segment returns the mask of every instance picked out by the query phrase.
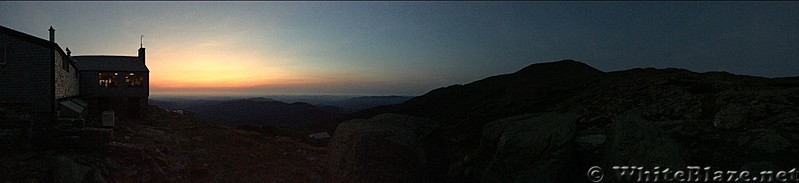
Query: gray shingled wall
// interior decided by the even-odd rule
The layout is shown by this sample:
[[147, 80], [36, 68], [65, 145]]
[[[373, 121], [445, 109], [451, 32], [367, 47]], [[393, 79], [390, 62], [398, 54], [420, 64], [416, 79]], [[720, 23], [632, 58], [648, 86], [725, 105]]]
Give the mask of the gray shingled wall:
[[18, 106], [35, 113], [48, 113], [52, 112], [52, 104], [51, 100], [52, 94], [51, 64], [52, 49], [48, 48], [19, 39], [15, 37], [0, 33], [0, 45], [6, 47], [6, 55], [7, 63], [4, 65], [0, 65], [0, 85], [2, 88], [0, 91], [0, 105], [7, 105]]

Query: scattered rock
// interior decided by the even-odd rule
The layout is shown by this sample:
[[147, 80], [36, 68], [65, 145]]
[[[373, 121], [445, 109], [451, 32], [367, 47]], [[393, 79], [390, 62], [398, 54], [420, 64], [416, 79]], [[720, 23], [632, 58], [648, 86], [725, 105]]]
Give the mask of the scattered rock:
[[192, 138], [192, 140], [199, 141], [204, 141], [205, 139], [201, 136], [196, 136]]
[[105, 163], [106, 166], [110, 169], [115, 170], [121, 168], [121, 165], [116, 161], [110, 158], [106, 158]]
[[16, 164], [16, 162], [12, 160], [6, 160], [1, 163], [0, 162], [0, 167], [4, 168], [5, 169], [9, 169], [13, 168]]
[[113, 133], [113, 128], [107, 128], [87, 127], [82, 130], [81, 138], [81, 142], [87, 147], [94, 149], [104, 149], [111, 140]]
[[786, 111], [774, 117], [779, 120], [778, 123], [783, 124], [799, 124], [799, 115], [796, 114], [798, 113], [791, 111]]
[[130, 177], [134, 176], [138, 174], [138, 171], [136, 170], [129, 170], [124, 172], [125, 176], [126, 177]]
[[56, 182], [69, 183], [73, 183], [82, 182], [85, 176], [86, 176], [90, 169], [89, 167], [76, 163], [73, 160], [63, 156], [61, 156], [56, 159], [55, 166], [53, 170], [53, 178]]
[[596, 134], [598, 135], [589, 135], [580, 137], [575, 140], [578, 146], [578, 150], [581, 151], [590, 151], [595, 149], [599, 147], [603, 144], [604, 144], [606, 140], [606, 136], [601, 134]]
[[207, 149], [203, 148], [196, 148], [198, 149], [191, 150], [189, 154], [196, 156], [201, 155], [207, 155], [209, 153]]
[[774, 130], [767, 130], [761, 134], [757, 137], [752, 140], [748, 147], [759, 150], [769, 153], [773, 153], [787, 148], [791, 147], [793, 144], [778, 133]]
[[664, 121], [660, 121], [654, 122], [657, 124], [661, 126], [676, 126], [680, 125], [685, 124], [685, 120], [666, 120]]
[[714, 118], [714, 126], [718, 128], [727, 129], [740, 127], [747, 121], [749, 110], [746, 106], [740, 104], [734, 103], [736, 104], [730, 104], [726, 106], [717, 113]]
[[[0, 150], [9, 150], [13, 151], [14, 150], [19, 149], [23, 141], [23, 137], [26, 136], [25, 133], [26, 130], [21, 128], [15, 128], [13, 129], [0, 129]], [[0, 118], [0, 123], [4, 123], [6, 122], [1, 119]]]
[[95, 168], [91, 170], [87, 173], [85, 178], [84, 178], [83, 182], [92, 183], [103, 183], [107, 182], [105, 178], [102, 176], [102, 172], [98, 169]]
[[174, 164], [169, 168], [171, 172], [179, 172], [185, 169], [185, 166], [183, 164], [179, 163], [176, 163]]
[[109, 146], [124, 149], [128, 149], [133, 150], [140, 151], [144, 149], [144, 146], [140, 144], [134, 144], [118, 142], [111, 142], [107, 144]]

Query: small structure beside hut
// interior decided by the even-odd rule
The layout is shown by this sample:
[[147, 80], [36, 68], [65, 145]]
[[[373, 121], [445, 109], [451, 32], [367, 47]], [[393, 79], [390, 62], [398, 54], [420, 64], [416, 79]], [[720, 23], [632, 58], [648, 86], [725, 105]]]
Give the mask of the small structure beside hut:
[[331, 137], [329, 133], [325, 132], [321, 132], [317, 133], [314, 133], [310, 134], [307, 136], [308, 140], [315, 144], [326, 143]]

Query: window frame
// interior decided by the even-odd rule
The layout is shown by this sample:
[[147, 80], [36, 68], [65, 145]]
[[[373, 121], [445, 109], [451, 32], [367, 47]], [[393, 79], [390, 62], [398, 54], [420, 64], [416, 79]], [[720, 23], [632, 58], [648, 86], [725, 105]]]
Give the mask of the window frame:
[[[118, 78], [118, 72], [98, 72], [98, 84], [97, 86], [101, 88], [115, 88], [119, 87]], [[107, 84], [104, 85], [103, 81], [108, 81]], [[105, 79], [103, 78], [104, 74], [107, 78]]]
[[138, 88], [143, 87], [144, 83], [144, 76], [142, 73], [132, 72], [128, 72], [125, 76], [125, 82], [127, 87], [132, 88]]

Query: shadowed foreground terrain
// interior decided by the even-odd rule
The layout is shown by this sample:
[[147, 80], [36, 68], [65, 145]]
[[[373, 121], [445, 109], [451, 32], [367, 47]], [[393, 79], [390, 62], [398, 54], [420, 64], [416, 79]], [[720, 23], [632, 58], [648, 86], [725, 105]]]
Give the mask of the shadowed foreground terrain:
[[151, 108], [150, 112], [159, 116], [141, 122], [135, 121], [126, 121], [118, 126], [109, 150], [109, 157], [124, 167], [110, 176], [119, 180], [128, 180], [149, 182], [156, 181], [184, 181], [188, 182], [199, 181], [248, 182], [322, 182], [320, 161], [324, 155], [324, 148], [304, 144], [301, 139], [288, 136], [279, 136], [194, 121], [189, 117], [166, 112], [158, 108]]
[[169, 112], [159, 108], [150, 106], [147, 110], [149, 116], [145, 119], [137, 120], [123, 120], [117, 123], [109, 143], [105, 144], [89, 144], [95, 147], [80, 148], [83, 144], [73, 144], [57, 149], [50, 148], [42, 150], [19, 150], [12, 154], [2, 158], [2, 179], [17, 182], [144, 182], [309, 182], [323, 182], [321, 163], [326, 148], [303, 143], [303, 139], [289, 136], [278, 136], [268, 133], [261, 133], [254, 130], [244, 130], [196, 121], [187, 116]]

